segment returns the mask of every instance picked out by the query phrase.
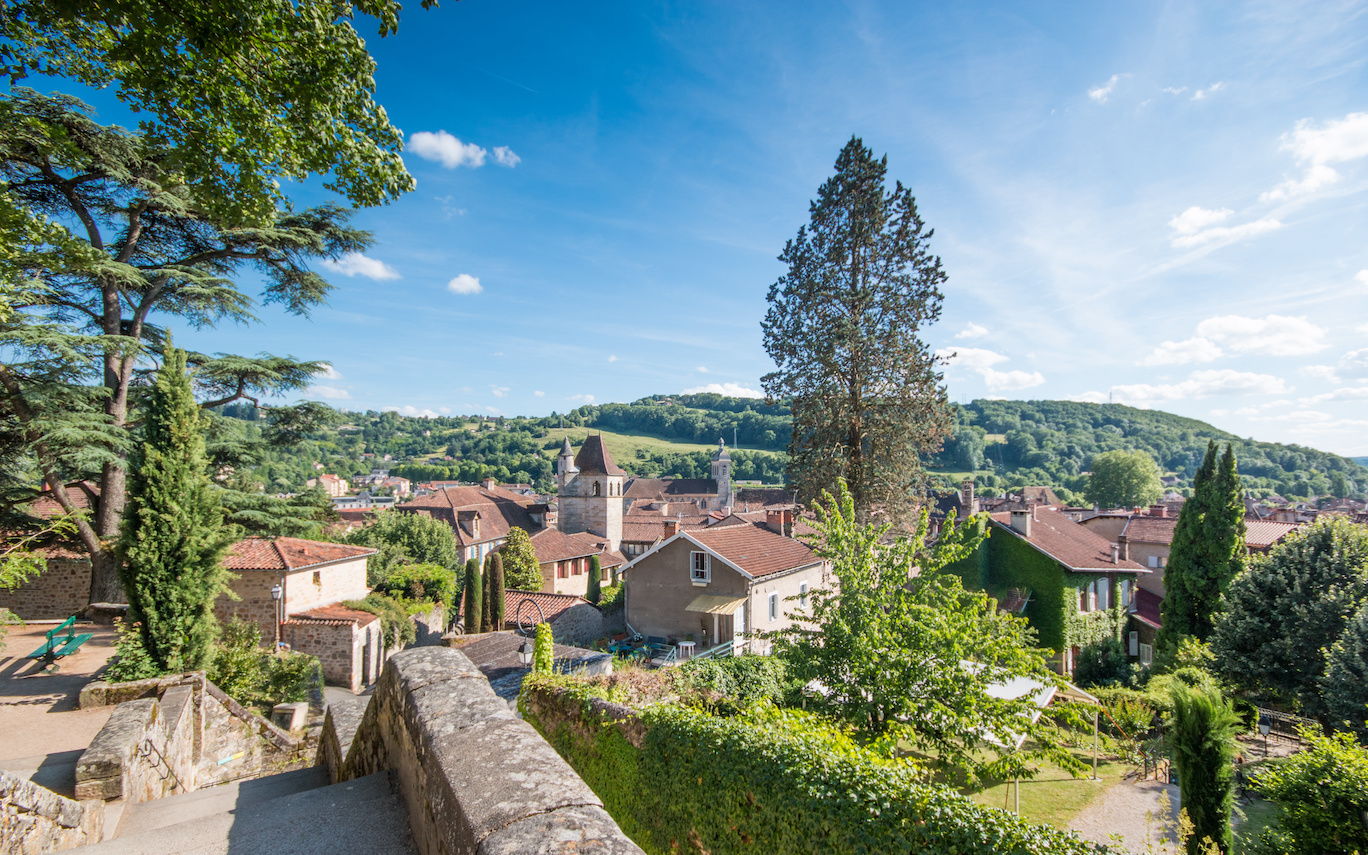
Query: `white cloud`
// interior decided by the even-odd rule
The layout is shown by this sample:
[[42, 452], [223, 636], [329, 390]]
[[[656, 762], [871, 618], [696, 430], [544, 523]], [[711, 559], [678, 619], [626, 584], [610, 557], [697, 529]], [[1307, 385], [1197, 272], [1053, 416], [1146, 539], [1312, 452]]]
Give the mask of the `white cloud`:
[[453, 410], [449, 407], [443, 406], [438, 408], [439, 412], [445, 415], [449, 415]]
[[[1190, 248], [1217, 241], [1231, 243], [1281, 228], [1282, 222], [1273, 218], [1264, 218], [1235, 226], [1210, 228], [1188, 234], [1178, 234], [1172, 238], [1171, 245], [1176, 248]], [[1170, 226], [1175, 223], [1171, 219]]]
[[995, 365], [1008, 360], [1008, 357], [990, 350], [978, 348], [942, 348], [935, 351], [935, 355], [947, 360], [953, 365], [961, 366], [981, 371]]
[[464, 273], [458, 275], [450, 280], [447, 284], [447, 290], [454, 294], [463, 295], [470, 295], [482, 293], [483, 289], [478, 278]]
[[1283, 135], [1281, 148], [1292, 153], [1299, 164], [1307, 164], [1307, 173], [1302, 179], [1285, 181], [1261, 196], [1262, 201], [1279, 201], [1314, 191], [1337, 181], [1340, 175], [1327, 164], [1356, 160], [1368, 156], [1368, 113], [1350, 113], [1343, 119], [1330, 121], [1320, 127], [1314, 126], [1309, 119], [1300, 120], [1291, 133]]
[[1272, 375], [1223, 369], [1195, 371], [1187, 379], [1177, 384], [1143, 384], [1121, 385], [1111, 388], [1116, 401], [1134, 405], [1144, 406], [1170, 401], [1224, 395], [1253, 394], [1283, 394], [1291, 391], [1283, 379]]
[[1210, 340], [1200, 337], [1194, 337], [1180, 342], [1164, 341], [1142, 360], [1140, 364], [1150, 366], [1210, 362], [1222, 356], [1222, 349]]
[[1007, 356], [986, 349], [976, 348], [943, 348], [935, 351], [935, 355], [944, 359], [948, 359], [951, 365], [968, 368], [977, 372], [983, 377], [990, 392], [1018, 390], [1040, 385], [1046, 381], [1040, 372], [1030, 372], [1018, 370], [1000, 371], [992, 367], [1008, 360]]
[[1329, 402], [1348, 401], [1356, 401], [1368, 399], [1368, 383], [1355, 387], [1344, 387], [1325, 393], [1300, 399], [1298, 403], [1302, 405], [1315, 405]]
[[989, 331], [988, 329], [976, 323], [970, 322], [964, 329], [955, 335], [955, 339], [970, 339], [979, 338], [988, 335]]
[[1358, 272], [1355, 276], [1356, 281], [1368, 288], [1368, 269], [1365, 269]]
[[1192, 206], [1170, 220], [1168, 224], [1176, 232], [1181, 235], [1192, 235], [1223, 221], [1233, 215], [1233, 210], [1225, 208], [1219, 210], [1207, 209], [1197, 206]]
[[545, 392], [540, 390], [535, 390], [533, 393], [535, 397], [540, 398], [545, 397]]
[[486, 411], [494, 415], [502, 415], [502, 411], [492, 406], [486, 406], [484, 408]]
[[697, 366], [695, 371], [699, 373], [710, 373], [708, 368], [705, 366]]
[[1191, 100], [1203, 100], [1213, 93], [1220, 90], [1225, 86], [1222, 80], [1204, 89], [1197, 89]]
[[438, 162], [450, 170], [464, 165], [475, 168], [483, 166], [487, 153], [485, 149], [472, 143], [464, 143], [458, 138], [442, 130], [434, 133], [423, 131], [411, 135], [406, 149], [425, 159]]
[[589, 394], [580, 394], [569, 396], [568, 400], [588, 404], [592, 404], [595, 399], [593, 395]]
[[317, 397], [332, 400], [350, 400], [352, 396], [348, 390], [340, 387], [316, 385], [308, 388], [305, 393], [306, 397]]
[[[1161, 91], [1175, 95], [1183, 93], [1187, 91], [1186, 85], [1181, 87], [1164, 87]], [[1085, 393], [1088, 394], [1095, 394], [1093, 393]]]
[[383, 262], [355, 252], [345, 254], [336, 260], [326, 259], [321, 262], [323, 267], [334, 272], [350, 277], [359, 275], [378, 281], [399, 279], [400, 275], [395, 269]]
[[1298, 369], [1301, 374], [1317, 379], [1332, 383], [1337, 383], [1341, 382], [1338, 374], [1336, 370], [1333, 366], [1325, 365], [1307, 365]]
[[1108, 393], [1096, 391], [1089, 391], [1065, 396], [1065, 400], [1102, 404], [1111, 402]]
[[1001, 391], [1011, 391], [1029, 388], [1043, 384], [1046, 380], [1040, 372], [1030, 372], [1019, 370], [1005, 371], [998, 371], [991, 368], [986, 368], [981, 371], [990, 392]]
[[401, 415], [411, 417], [436, 418], [440, 415], [431, 409], [419, 408], [412, 405], [397, 406], [391, 405], [382, 406], [382, 411], [395, 411]]
[[500, 398], [506, 397], [511, 387], [503, 386], [499, 386], [491, 384], [490, 388], [493, 395]]
[[610, 355], [607, 360], [610, 363], [616, 362], [619, 358], [615, 355]]
[[343, 379], [343, 375], [336, 371], [333, 365], [326, 363], [322, 363], [321, 368], [320, 375], [326, 379], [331, 380], [338, 380]]
[[1116, 87], [1119, 82], [1121, 75], [1115, 74], [1103, 85], [1088, 90], [1088, 96], [1093, 100], [1099, 103], [1106, 103], [1109, 97]]
[[1196, 330], [1198, 335], [1219, 343], [1236, 352], [1265, 354], [1273, 356], [1301, 356], [1321, 351], [1328, 346], [1323, 340], [1327, 331], [1311, 323], [1304, 316], [1296, 317], [1269, 315], [1261, 319], [1230, 315], [1210, 318], [1199, 323]]
[[507, 146], [498, 146], [493, 149], [494, 161], [499, 165], [511, 168], [514, 167], [521, 162], [521, 158]]
[[683, 390], [682, 394], [694, 394], [713, 393], [731, 397], [752, 398], [764, 398], [763, 393], [737, 383], [729, 382], [727, 383], [713, 383]]
[[1345, 374], [1354, 377], [1368, 377], [1368, 348], [1348, 352], [1343, 355], [1338, 362], [1339, 370]]

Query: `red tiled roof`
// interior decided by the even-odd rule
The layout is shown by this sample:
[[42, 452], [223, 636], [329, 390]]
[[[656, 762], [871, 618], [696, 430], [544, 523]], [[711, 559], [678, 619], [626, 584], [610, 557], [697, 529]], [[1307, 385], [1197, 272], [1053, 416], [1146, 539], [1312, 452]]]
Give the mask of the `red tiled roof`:
[[378, 619], [375, 614], [334, 604], [315, 608], [290, 615], [284, 624], [299, 623], [321, 623], [331, 625], [341, 625], [354, 624], [358, 626], [365, 626]]
[[606, 540], [588, 532], [568, 534], [555, 529], [546, 528], [531, 535], [531, 541], [539, 563], [542, 564], [598, 555], [601, 567], [611, 567], [626, 563], [620, 553], [609, 550]]
[[375, 508], [349, 509], [338, 508], [337, 512], [340, 518], [344, 521], [364, 525], [368, 525], [375, 522]]
[[757, 577], [795, 569], [817, 563], [821, 560], [805, 543], [774, 533], [761, 525], [745, 526], [725, 526], [687, 532], [689, 536], [751, 575]]
[[[585, 599], [576, 595], [505, 590], [505, 623], [514, 624], [517, 618], [517, 609], [524, 599], [531, 599], [540, 609], [547, 622], [553, 622], [568, 609], [580, 604], [592, 605]], [[537, 621], [537, 610], [525, 605], [523, 615]]]
[[1157, 517], [1145, 515], [1136, 515], [1131, 517], [1124, 533], [1130, 543], [1164, 544], [1171, 544], [1178, 518], [1172, 517]]
[[1256, 549], [1266, 549], [1279, 542], [1300, 525], [1296, 523], [1279, 522], [1268, 520], [1247, 520], [1245, 541], [1247, 548]]
[[664, 523], [663, 518], [641, 519], [633, 519], [624, 517], [622, 528], [622, 538], [623, 542], [653, 543], [663, 537]]
[[[527, 509], [535, 503], [531, 498], [497, 487], [450, 487], [393, 508], [396, 512], [426, 514], [446, 522], [452, 529], [459, 544], [465, 546], [504, 538], [512, 526], [520, 527], [530, 533], [540, 528], [532, 519]], [[477, 512], [479, 516], [478, 536], [459, 525], [460, 520], [473, 521]]]
[[1002, 528], [991, 536], [1014, 536], [1022, 538], [1069, 569], [1074, 571], [1148, 573], [1148, 569], [1133, 561], [1126, 559], [1113, 562], [1113, 543], [1052, 508], [1038, 507], [1031, 523], [1031, 535], [1028, 540], [1011, 527], [1011, 512], [992, 514], [991, 519]]
[[[79, 510], [92, 510], [94, 501], [100, 494], [100, 488], [97, 483], [90, 481], [80, 481], [65, 484], [66, 492], [73, 505]], [[26, 511], [31, 516], [45, 519], [64, 514], [64, 510], [53, 495], [51, 490], [46, 490], [30, 503]]]
[[616, 465], [600, 434], [587, 436], [574, 460], [575, 466], [581, 474], [594, 475], [625, 475], [626, 473]]
[[285, 570], [294, 571], [347, 559], [356, 558], [377, 554], [378, 550], [373, 548], [284, 537], [273, 540], [250, 536], [233, 545], [224, 560], [224, 567], [232, 571], [255, 570]]

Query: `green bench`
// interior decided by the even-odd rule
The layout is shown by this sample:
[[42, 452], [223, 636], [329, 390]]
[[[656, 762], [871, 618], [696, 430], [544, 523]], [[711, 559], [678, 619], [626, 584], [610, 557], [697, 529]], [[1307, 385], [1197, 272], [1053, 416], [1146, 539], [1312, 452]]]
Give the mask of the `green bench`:
[[42, 660], [44, 667], [53, 665], [57, 660], [75, 652], [86, 642], [93, 637], [92, 633], [77, 634], [75, 626], [76, 617], [72, 616], [57, 627], [46, 633], [46, 641], [25, 658]]

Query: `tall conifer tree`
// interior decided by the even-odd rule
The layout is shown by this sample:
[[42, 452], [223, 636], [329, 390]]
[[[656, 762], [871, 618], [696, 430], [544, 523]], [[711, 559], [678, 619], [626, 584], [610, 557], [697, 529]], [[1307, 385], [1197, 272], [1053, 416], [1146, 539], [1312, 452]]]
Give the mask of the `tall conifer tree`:
[[506, 608], [505, 587], [503, 564], [501, 554], [497, 551], [491, 554], [489, 561], [489, 582], [488, 589], [490, 621], [490, 631], [496, 631], [504, 628], [505, 613]]
[[589, 577], [587, 581], [587, 585], [586, 598], [589, 602], [597, 605], [601, 598], [601, 563], [597, 555], [589, 557]]
[[1192, 636], [1204, 641], [1212, 634], [1220, 599], [1234, 576], [1243, 567], [1245, 524], [1242, 491], [1236, 460], [1231, 446], [1218, 458], [1219, 445], [1213, 440], [1209, 444], [1203, 463], [1194, 479], [1193, 495], [1184, 505], [1174, 532], [1169, 561], [1164, 573], [1165, 597], [1162, 607], [1162, 628], [1158, 644], [1168, 650], [1183, 636]]
[[140, 623], [142, 643], [157, 666], [165, 672], [201, 669], [210, 663], [218, 629], [212, 606], [230, 578], [221, 560], [238, 535], [236, 529], [223, 525], [223, 510], [207, 471], [204, 434], [207, 421], [195, 399], [186, 366], [186, 354], [166, 344], [163, 363], [148, 401], [145, 425], [146, 438], [135, 458], [128, 507], [122, 533], [122, 582], [129, 601], [129, 620]]
[[465, 573], [464, 600], [463, 599], [465, 631], [468, 634], [477, 634], [483, 631], [482, 625], [483, 607], [483, 585], [479, 561], [475, 558], [469, 558], [466, 564]]
[[789, 484], [805, 502], [845, 481], [862, 520], [878, 505], [896, 522], [906, 517], [925, 484], [919, 456], [936, 451], [950, 431], [951, 415], [938, 367], [941, 363], [918, 334], [940, 316], [945, 273], [928, 244], [933, 233], [920, 218], [911, 191], [898, 182], [890, 193], [885, 191], [886, 157], [878, 160], [857, 136], [851, 138], [835, 161], [836, 174], [823, 184], [810, 208], [810, 223], [800, 228], [779, 257], [789, 269], [768, 291], [769, 310], [762, 324], [765, 349], [778, 368], [762, 379], [768, 398], [792, 400], [793, 423], [789, 470]]

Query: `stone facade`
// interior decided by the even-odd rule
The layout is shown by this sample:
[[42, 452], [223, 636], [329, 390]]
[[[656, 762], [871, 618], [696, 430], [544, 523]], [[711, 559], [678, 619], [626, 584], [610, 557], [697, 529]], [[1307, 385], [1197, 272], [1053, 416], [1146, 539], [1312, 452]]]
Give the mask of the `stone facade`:
[[256, 571], [241, 571], [229, 586], [238, 599], [223, 595], [216, 600], [214, 608], [215, 615], [220, 622], [225, 624], [234, 618], [246, 619], [258, 625], [263, 643], [272, 644], [276, 638], [277, 605], [271, 594], [271, 589], [280, 579], [275, 573]]
[[289, 644], [293, 650], [318, 657], [325, 682], [346, 688], [356, 694], [376, 680], [383, 662], [383, 644], [381, 622], [370, 615], [372, 619], [364, 623], [327, 620], [291, 619], [282, 626], [282, 640]]
[[34, 855], [79, 847], [100, 841], [103, 834], [105, 807], [102, 801], [73, 801], [11, 773], [0, 770], [0, 842], [6, 855]]
[[322, 566], [293, 571], [239, 570], [229, 586], [238, 599], [223, 595], [215, 602], [215, 614], [222, 623], [237, 617], [257, 622], [263, 643], [270, 644], [276, 639], [277, 602], [272, 598], [271, 589], [279, 583], [283, 589], [283, 618], [287, 620], [292, 616], [313, 608], [365, 597], [371, 591], [366, 583], [367, 557], [359, 557]]
[[13, 589], [0, 589], [0, 608], [6, 608], [23, 620], [62, 620], [84, 611], [89, 601], [91, 566], [88, 560], [68, 557], [46, 559], [44, 571]]
[[681, 536], [631, 566], [624, 574], [626, 589], [626, 622], [642, 634], [683, 639], [691, 634], [696, 637], [699, 650], [733, 639], [734, 632], [744, 630], [750, 608], [733, 615], [715, 615], [686, 612], [685, 607], [699, 595], [706, 594], [737, 598], [748, 596], [748, 582], [742, 575], [713, 559], [710, 580], [706, 585], [695, 585], [690, 578], [691, 553], [700, 551], [698, 546]]
[[607, 461], [607, 471], [581, 471], [577, 457], [571, 457], [568, 437], [558, 458], [557, 469], [558, 492], [557, 497], [558, 525], [565, 533], [590, 532], [605, 538], [609, 544], [609, 551], [617, 551], [621, 546], [624, 503], [625, 475], [613, 465], [600, 437], [589, 437], [585, 444], [598, 443], [599, 454]]
[[340, 720], [330, 717], [325, 724], [323, 757], [345, 756], [340, 768], [332, 770], [335, 780], [351, 780], [388, 769], [394, 773], [407, 808], [415, 847], [421, 855], [456, 855], [462, 853], [578, 852], [587, 855], [639, 855], [642, 851], [623, 834], [597, 797], [545, 741], [498, 698], [481, 672], [462, 653], [439, 646], [407, 650], [391, 658], [344, 756], [340, 746], [347, 736], [339, 730]]

